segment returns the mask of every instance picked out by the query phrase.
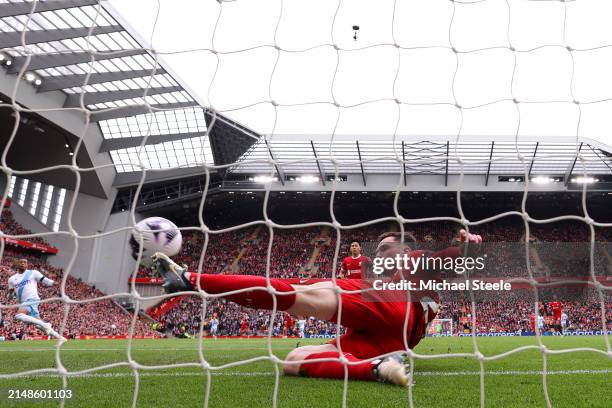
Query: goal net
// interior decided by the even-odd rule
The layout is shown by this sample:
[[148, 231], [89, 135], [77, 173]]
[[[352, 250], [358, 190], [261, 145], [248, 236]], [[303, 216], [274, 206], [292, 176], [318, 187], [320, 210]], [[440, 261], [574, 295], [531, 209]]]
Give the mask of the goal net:
[[[329, 249], [329, 271], [338, 299], [346, 292], [335, 283], [351, 234], [356, 230], [391, 222], [407, 243], [428, 247], [434, 239], [426, 233], [414, 237], [415, 224], [446, 223], [476, 233], [485, 223], [518, 216], [525, 227], [514, 250], [524, 265], [525, 275], [518, 278], [536, 320], [541, 302], [552, 299], [541, 291], [550, 286], [542, 249], [535, 254], [532, 230], [554, 222], [573, 221], [585, 228], [588, 265], [586, 280], [595, 302], [605, 348], [548, 348], [543, 340], [544, 330], [534, 325], [536, 343], [493, 355], [482, 352], [476, 329], [481, 314], [479, 295], [467, 289], [458, 317], [433, 319], [426, 333], [433, 336], [453, 335], [460, 320], [473, 339], [471, 350], [430, 354], [404, 347], [412, 375], [424, 360], [466, 358], [478, 363], [480, 407], [487, 406], [486, 364], [531, 349], [541, 354], [542, 393], [547, 406], [553, 405], [548, 383], [548, 362], [551, 356], [582, 351], [611, 358], [607, 304], [610, 287], [603, 283], [594, 266], [596, 233], [612, 226], [589, 215], [588, 190], [595, 173], [609, 173], [610, 120], [612, 41], [609, 2], [500, 0], [380, 2], [244, 1], [191, 2], [151, 1], [148, 8], [130, 1], [75, 1], [63, 6], [50, 1], [0, 1], [0, 62], [12, 84], [0, 107], [11, 112], [14, 122], [3, 129], [4, 148], [1, 167], [7, 181], [2, 203], [9, 197], [12, 176], [34, 180], [36, 175], [59, 170], [70, 172], [76, 190], [88, 188], [89, 172], [139, 173], [134, 181], [138, 186], [125, 209], [130, 215], [130, 226], [101, 232], [96, 227], [84, 232], [73, 229], [74, 214], [82, 197], [75, 194], [64, 204], [65, 222], [53, 232], [38, 234], [3, 233], [2, 248], [12, 239], [57, 235], [73, 241], [75, 254], [67, 258], [59, 295], [42, 302], [61, 302], [65, 315], [58, 331], [63, 332], [70, 308], [113, 297], [130, 298], [135, 309], [128, 335], [127, 360], [74, 372], [65, 368], [62, 347], [55, 348], [55, 366], [0, 375], [4, 380], [33, 375], [59, 375], [67, 389], [73, 377], [117, 367], [128, 367], [135, 379], [133, 406], [138, 405], [140, 376], [155, 369], [196, 367], [206, 375], [204, 405], [209, 405], [212, 376], [220, 370], [249, 362], [238, 358], [218, 366], [207, 361], [205, 333], [211, 332], [210, 304], [219, 300], [202, 289], [177, 294], [196, 298], [201, 321], [196, 332], [199, 362], [160, 365], [143, 365], [130, 352], [141, 303], [169, 299], [176, 295], [142, 295], [133, 280], [127, 292], [74, 300], [65, 290], [67, 278], [74, 273], [79, 245], [122, 231], [130, 231], [137, 220], [136, 208], [150, 198], [140, 196], [148, 177], [164, 170], [200, 169], [196, 224], [182, 231], [201, 235], [203, 246], [194, 262], [197, 272], [209, 272], [206, 260], [224, 234], [246, 230], [242, 245], [267, 254], [257, 273], [269, 279], [276, 276], [271, 260], [285, 234], [303, 228], [319, 228], [307, 241]], [[70, 129], [75, 137], [68, 162], [26, 168], [6, 161], [6, 156], [23, 135], [29, 113], [59, 115], [77, 112], [81, 120]], [[212, 173], [226, 173], [251, 181], [265, 193], [258, 220], [215, 230], [204, 222], [209, 197], [219, 186], [210, 183]], [[272, 191], [292, 190], [297, 194], [309, 182], [320, 183], [326, 194], [328, 216], [311, 222], [284, 224], [270, 217]], [[346, 175], [362, 181], [361, 191], [388, 190], [393, 215], [344, 225], [334, 207], [346, 189]], [[469, 216], [464, 193], [474, 188], [473, 176], [486, 183], [510, 182], [523, 197], [517, 208], [485, 217]], [[531, 191], [553, 191], [550, 187], [571, 183], [581, 189], [581, 215], [535, 218], [529, 213], [526, 202]], [[439, 190], [452, 191], [456, 212], [417, 219], [399, 205], [402, 194], [430, 188], [433, 182]], [[301, 328], [307, 338], [310, 320], [283, 329], [275, 325], [280, 315], [276, 303], [262, 331], [268, 345], [259, 357], [275, 365], [271, 406], [277, 406], [283, 356], [274, 353], [273, 338]], [[252, 130], [237, 157], [231, 145], [211, 146], [211, 138], [223, 120]], [[291, 279], [322, 277], [316, 255], [291, 268]], [[53, 89], [67, 94], [66, 106], [55, 104], [44, 92]], [[18, 97], [38, 91], [41, 96], [34, 105], [25, 105]], [[103, 131], [103, 147], [91, 145], [92, 128]], [[342, 382], [342, 406], [347, 406], [348, 376]], [[414, 407], [414, 383], [409, 383], [407, 403]], [[213, 272], [234, 273], [238, 267], [231, 263]], [[547, 150], [543, 141], [556, 138], [564, 142]], [[80, 148], [92, 152], [93, 160], [79, 160]], [[123, 69], [127, 50], [138, 62]], [[131, 39], [119, 41], [115, 34], [124, 28]], [[136, 145], [122, 145], [121, 139], [135, 135]], [[97, 154], [109, 154], [113, 162], [99, 163]], [[109, 71], [112, 75], [110, 87], [99, 86]], [[115, 111], [130, 111], [134, 116], [115, 118]], [[114, 102], [112, 92], [124, 92], [125, 98]], [[17, 305], [2, 303], [0, 310], [14, 310]], [[566, 276], [555, 284], [577, 283]], [[339, 338], [343, 330], [330, 329], [331, 336]], [[214, 162], [213, 149], [226, 160]], [[270, 284], [262, 289], [279, 298]], [[191, 140], [176, 134], [192, 133]], [[364, 242], [376, 239], [364, 233]], [[60, 68], [51, 61], [66, 61]], [[498, 181], [497, 174], [512, 175]], [[164, 100], [162, 92], [174, 94]], [[337, 317], [342, 327], [341, 307]]]

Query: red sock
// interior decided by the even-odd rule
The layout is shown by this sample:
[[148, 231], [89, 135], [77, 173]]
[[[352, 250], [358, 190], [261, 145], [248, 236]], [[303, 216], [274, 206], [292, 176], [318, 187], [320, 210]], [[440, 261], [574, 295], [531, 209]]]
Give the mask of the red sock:
[[[245, 275], [222, 275], [202, 274], [190, 273], [189, 280], [195, 289], [199, 278], [202, 289], [209, 293], [214, 294], [222, 293], [242, 289], [256, 287], [266, 287], [266, 277]], [[244, 306], [259, 309], [266, 309], [271, 310], [273, 307], [273, 296], [265, 290], [253, 290], [225, 296], [226, 299]], [[296, 293], [284, 295], [276, 294], [277, 310], [287, 310], [295, 303]], [[294, 288], [282, 279], [274, 278], [270, 278], [270, 284], [279, 292], [292, 292]]]
[[[344, 365], [338, 361], [327, 361], [325, 362], [305, 362], [300, 365], [300, 373], [309, 377], [343, 379], [345, 375]], [[373, 380], [372, 373], [372, 362], [368, 361], [360, 364], [352, 365], [347, 365], [348, 371], [348, 377], [351, 379], [364, 380], [369, 381]], [[322, 353], [316, 353], [308, 355], [305, 360], [324, 358], [339, 358], [339, 352], [324, 352]], [[343, 353], [344, 357], [351, 362], [358, 362], [363, 360], [358, 359], [349, 353]]]

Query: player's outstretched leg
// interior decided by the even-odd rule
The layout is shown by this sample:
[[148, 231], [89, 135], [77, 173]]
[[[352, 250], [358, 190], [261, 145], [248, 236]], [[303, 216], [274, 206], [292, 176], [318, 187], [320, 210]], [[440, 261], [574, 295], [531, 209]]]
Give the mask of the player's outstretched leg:
[[[345, 379], [345, 365], [349, 379], [368, 381], [377, 381], [399, 385], [404, 387], [408, 385], [409, 380], [401, 354], [393, 355], [371, 361], [359, 359], [350, 353], [344, 351], [342, 355], [348, 361], [346, 365], [340, 362], [340, 353], [334, 345], [328, 344], [317, 346], [305, 346], [297, 348], [288, 354], [283, 372], [287, 375], [298, 375], [316, 378]], [[302, 363], [292, 363], [292, 361], [302, 361]]]
[[[248, 275], [226, 275], [190, 273], [175, 263], [164, 254], [156, 253], [153, 258], [157, 266], [158, 271], [162, 274], [164, 281], [163, 288], [169, 292], [191, 290], [198, 287], [198, 281], [202, 289], [211, 294], [223, 293], [247, 289], [254, 289], [224, 296], [226, 299], [247, 307], [259, 309], [273, 309], [274, 297], [264, 289], [267, 285], [265, 277]], [[286, 292], [294, 292], [292, 285], [279, 279], [271, 278], [270, 283], [278, 293], [276, 297], [278, 310], [285, 310], [292, 306], [295, 300], [295, 293], [282, 294]], [[263, 288], [258, 290], [252, 288], [257, 287]]]
[[222, 296], [226, 299], [249, 308], [272, 310], [276, 298], [276, 309], [289, 312], [296, 315], [307, 315], [329, 320], [337, 310], [337, 300], [331, 282], [319, 282], [310, 286], [311, 290], [298, 293], [296, 291], [301, 286], [294, 286], [283, 279], [270, 278], [270, 285], [275, 289], [275, 296], [267, 291], [267, 280], [264, 276], [242, 275], [198, 274], [189, 272], [175, 263], [167, 255], [157, 252], [153, 257], [155, 267], [164, 279], [163, 289], [169, 293], [194, 290], [199, 286], [208, 293], [214, 294], [238, 292]]
[[67, 339], [62, 336], [56, 331], [53, 329], [51, 324], [47, 322], [44, 323], [43, 331], [48, 335], [53, 337], [62, 342], [66, 341]]
[[51, 324], [32, 316], [26, 314], [21, 311], [19, 311], [15, 316], [16, 319], [24, 323], [34, 325], [38, 327], [47, 335], [52, 336], [61, 341], [67, 340], [63, 337], [53, 329]]

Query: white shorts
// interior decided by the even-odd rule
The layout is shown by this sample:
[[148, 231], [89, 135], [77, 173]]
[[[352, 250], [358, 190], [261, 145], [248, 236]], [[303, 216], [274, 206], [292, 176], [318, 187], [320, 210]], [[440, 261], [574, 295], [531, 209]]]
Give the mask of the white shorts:
[[23, 305], [23, 308], [27, 309], [28, 313], [29, 316], [34, 317], [36, 318], [40, 316], [38, 305], [40, 303], [40, 299], [32, 298], [26, 300]]

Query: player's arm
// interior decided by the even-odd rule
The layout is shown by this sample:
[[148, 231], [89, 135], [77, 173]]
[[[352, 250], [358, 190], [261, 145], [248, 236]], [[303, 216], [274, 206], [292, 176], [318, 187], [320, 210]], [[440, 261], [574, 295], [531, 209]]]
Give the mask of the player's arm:
[[37, 271], [36, 270], [35, 276], [34, 278], [38, 281], [44, 285], [49, 287], [54, 285], [55, 283], [55, 281], [44, 276], [41, 272]]
[[8, 283], [8, 292], [7, 296], [8, 300], [11, 300], [16, 297], [15, 293], [14, 292], [14, 288], [15, 286], [13, 280], [9, 278]]
[[372, 273], [372, 269], [373, 262], [371, 258], [363, 255], [363, 259], [361, 263], [361, 269], [362, 279], [365, 279], [367, 276], [371, 276], [370, 273]]
[[[453, 246], [448, 247], [439, 251], [434, 252], [418, 250], [412, 252], [411, 256], [416, 257], [424, 256], [430, 259], [434, 259], [438, 258], [443, 259], [452, 258], [473, 257], [478, 253], [482, 239], [481, 235], [467, 233], [464, 229], [459, 231], [459, 236], [452, 240]], [[433, 269], [429, 272], [442, 272], [442, 270]], [[467, 254], [465, 249], [467, 244]], [[436, 265], [435, 261], [432, 265]]]
[[[467, 233], [464, 229], [460, 229], [458, 237], [454, 238], [452, 242], [452, 246], [446, 248], [439, 251], [433, 252], [417, 250], [412, 252], [411, 256], [416, 257], [425, 255], [429, 258], [458, 258], [466, 256], [474, 256], [479, 251], [482, 238], [480, 235]], [[467, 255], [465, 249], [467, 244]]]
[[479, 252], [482, 241], [481, 235], [468, 233], [465, 229], [461, 229], [458, 236], [453, 239], [451, 247], [430, 254], [429, 257], [437, 257], [444, 258], [448, 257], [453, 258], [463, 257], [465, 254], [469, 257], [475, 255]]

